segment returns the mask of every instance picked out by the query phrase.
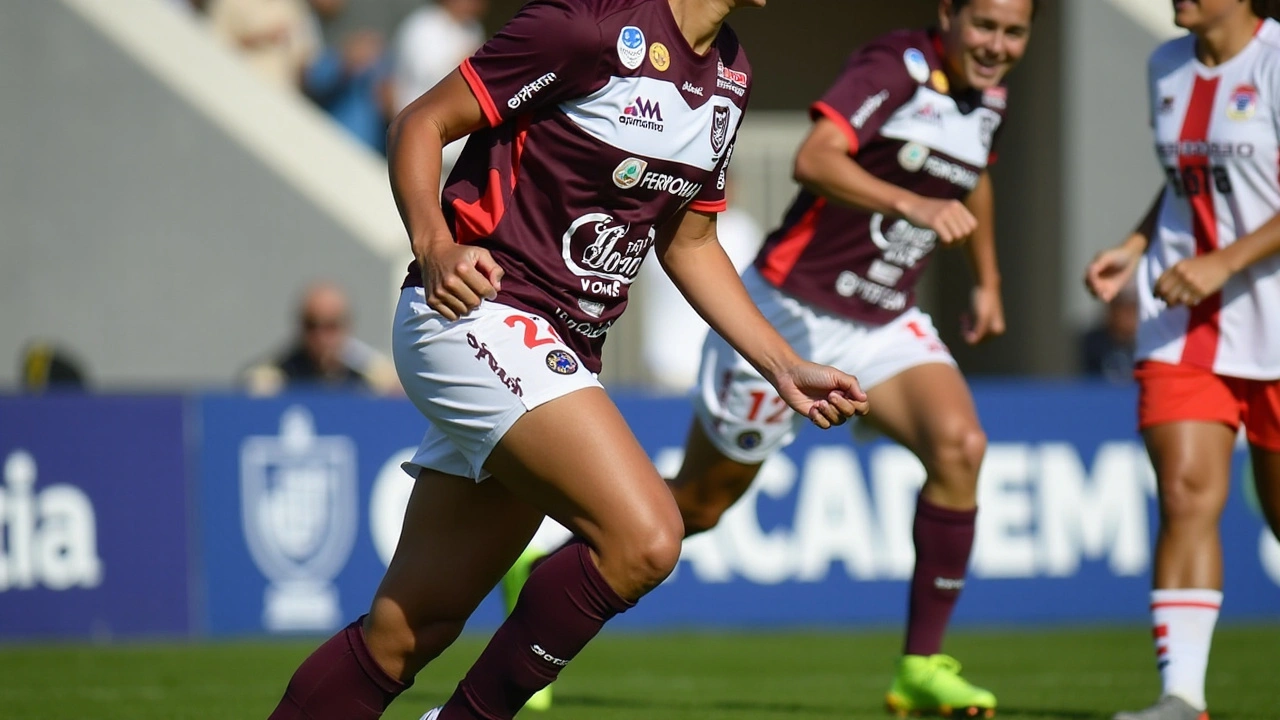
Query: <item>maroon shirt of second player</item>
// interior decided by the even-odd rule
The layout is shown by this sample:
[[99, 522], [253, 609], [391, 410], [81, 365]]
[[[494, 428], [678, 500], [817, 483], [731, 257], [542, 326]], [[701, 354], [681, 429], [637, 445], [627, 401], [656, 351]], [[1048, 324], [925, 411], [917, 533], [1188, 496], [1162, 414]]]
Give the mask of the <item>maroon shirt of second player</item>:
[[[548, 318], [589, 369], [598, 373], [605, 333], [625, 309], [629, 289], [660, 228], [685, 207], [715, 213], [725, 209], [724, 175], [750, 91], [750, 68], [733, 32], [725, 25], [707, 55], [697, 55], [683, 38], [667, 0], [534, 0], [460, 68], [491, 126], [472, 135], [448, 180], [442, 196], [444, 215], [457, 241], [487, 248], [505, 272], [498, 301]], [[405, 287], [422, 285], [417, 261], [410, 265]]]
[[[830, 118], [848, 135], [851, 156], [867, 171], [881, 179], [923, 196], [945, 199], [963, 199], [975, 187], [982, 172], [993, 159], [992, 148], [1004, 118], [1007, 96], [1003, 85], [986, 91], [950, 91], [939, 38], [931, 31], [918, 30], [890, 33], [853, 52], [839, 78], [811, 109], [811, 116]], [[938, 236], [931, 230], [912, 226], [908, 221], [847, 206], [801, 190], [780, 227], [769, 235], [754, 264], [765, 280], [789, 294], [828, 311], [872, 325], [886, 324], [915, 304], [915, 287], [935, 248]]]

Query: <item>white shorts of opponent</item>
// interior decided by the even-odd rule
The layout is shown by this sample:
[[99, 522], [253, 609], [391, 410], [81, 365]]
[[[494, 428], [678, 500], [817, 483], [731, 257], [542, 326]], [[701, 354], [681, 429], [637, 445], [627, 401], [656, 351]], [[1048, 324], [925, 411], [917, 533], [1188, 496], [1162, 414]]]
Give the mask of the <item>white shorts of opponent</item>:
[[489, 476], [482, 466], [500, 439], [526, 411], [585, 387], [602, 387], [596, 375], [583, 366], [578, 357], [559, 337], [545, 318], [498, 303], [486, 301], [466, 316], [450, 322], [426, 304], [423, 288], [404, 288], [397, 307], [392, 342], [395, 365], [406, 394], [431, 424], [415, 456], [401, 467], [415, 479], [423, 467], [480, 481]]
[[[836, 367], [855, 376], [865, 391], [911, 367], [932, 363], [956, 364], [952, 356], [940, 339], [929, 315], [914, 307], [884, 326], [867, 325], [817, 308], [781, 292], [763, 279], [753, 267], [743, 273], [742, 281], [764, 316], [802, 357], [813, 362]], [[791, 410], [767, 381], [724, 340], [712, 331], [705, 340], [695, 400], [695, 411], [706, 434], [722, 454], [746, 465], [763, 462], [776, 450], [790, 443], [807, 419]]]

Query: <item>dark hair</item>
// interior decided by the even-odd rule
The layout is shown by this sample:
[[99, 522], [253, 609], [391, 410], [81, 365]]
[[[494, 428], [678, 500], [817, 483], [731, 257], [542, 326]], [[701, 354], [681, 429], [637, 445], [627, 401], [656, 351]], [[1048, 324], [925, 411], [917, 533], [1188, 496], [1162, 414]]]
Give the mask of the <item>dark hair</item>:
[[[1276, 7], [1280, 11], [1280, 0], [1253, 0], [1256, 12], [1257, 5], [1264, 5], [1268, 7]], [[958, 13], [972, 1], [970, 0], [952, 0], [952, 7], [953, 13]], [[1035, 18], [1038, 8], [1038, 0], [1030, 0], [1032, 9], [1032, 19]]]
[[1260, 18], [1270, 18], [1280, 20], [1280, 0], [1250, 0], [1253, 13]]

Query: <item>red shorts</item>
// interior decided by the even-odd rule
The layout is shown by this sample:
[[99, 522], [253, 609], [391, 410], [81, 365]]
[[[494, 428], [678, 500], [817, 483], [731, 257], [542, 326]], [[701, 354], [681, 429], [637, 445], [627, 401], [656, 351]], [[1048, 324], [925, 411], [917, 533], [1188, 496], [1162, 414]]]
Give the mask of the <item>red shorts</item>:
[[1134, 373], [1139, 385], [1139, 430], [1165, 423], [1183, 421], [1221, 422], [1235, 430], [1243, 423], [1249, 443], [1269, 450], [1280, 451], [1280, 380], [1254, 380], [1222, 376], [1201, 368], [1144, 360], [1137, 364]]

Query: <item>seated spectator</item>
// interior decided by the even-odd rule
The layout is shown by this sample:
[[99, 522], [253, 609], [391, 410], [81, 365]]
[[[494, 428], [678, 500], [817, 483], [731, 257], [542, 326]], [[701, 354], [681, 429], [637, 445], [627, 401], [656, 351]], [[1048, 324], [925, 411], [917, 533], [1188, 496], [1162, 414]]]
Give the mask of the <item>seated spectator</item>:
[[303, 91], [336, 121], [364, 144], [380, 153], [385, 153], [385, 139], [388, 121], [384, 111], [385, 105], [382, 99], [384, 84], [387, 80], [387, 64], [384, 60], [384, 41], [381, 34], [372, 29], [357, 29], [346, 34], [337, 47], [327, 47], [304, 73]]
[[1114, 383], [1128, 383], [1133, 381], [1134, 357], [1138, 319], [1137, 290], [1131, 285], [1123, 290], [1107, 305], [1103, 320], [1082, 335], [1080, 342], [1081, 364], [1085, 375], [1102, 378]]
[[27, 345], [21, 356], [20, 378], [22, 390], [29, 393], [37, 393], [52, 389], [60, 390], [71, 389], [76, 390], [83, 389], [88, 382], [81, 362], [64, 349], [43, 341], [36, 341]]
[[278, 85], [295, 89], [300, 88], [304, 71], [320, 53], [321, 45], [318, 22], [306, 0], [207, 0], [207, 13], [213, 32], [242, 53], [260, 74]]
[[371, 347], [351, 336], [349, 306], [345, 293], [333, 283], [319, 282], [305, 290], [298, 314], [298, 336], [292, 344], [273, 359], [252, 366], [243, 373], [243, 382], [249, 394], [266, 395], [277, 393], [286, 387], [297, 389], [305, 387], [332, 389], [363, 390], [386, 394], [398, 392], [400, 387], [391, 362]]

